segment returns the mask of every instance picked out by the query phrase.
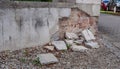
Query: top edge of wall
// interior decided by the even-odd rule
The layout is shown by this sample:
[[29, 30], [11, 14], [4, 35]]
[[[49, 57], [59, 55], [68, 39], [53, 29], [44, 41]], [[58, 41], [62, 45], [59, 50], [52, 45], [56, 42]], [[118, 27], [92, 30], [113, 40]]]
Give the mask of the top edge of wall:
[[0, 1], [0, 8], [50, 8], [48, 7], [55, 8], [71, 8], [77, 5], [78, 4], [92, 4], [90, 5], [95, 4], [100, 4], [96, 2], [97, 3], [91, 3], [93, 2], [89, 3], [86, 3], [78, 1], [73, 0], [75, 1], [71, 0], [69, 1], [67, 0], [63, 2], [58, 2], [57, 0], [53, 0], [53, 2], [37, 2], [31, 1], [33, 2], [27, 1]]

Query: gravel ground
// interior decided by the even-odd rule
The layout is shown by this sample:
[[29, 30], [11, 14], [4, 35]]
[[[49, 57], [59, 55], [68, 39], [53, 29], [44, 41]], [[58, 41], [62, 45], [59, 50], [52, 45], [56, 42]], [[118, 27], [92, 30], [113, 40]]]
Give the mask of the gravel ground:
[[[84, 52], [74, 52], [70, 50], [66, 51], [54, 51], [50, 53], [52, 53], [58, 58], [59, 62], [59, 63], [47, 65], [43, 65], [43, 66], [39, 64], [38, 60], [36, 60], [36, 55], [38, 54], [50, 52], [51, 51], [48, 51], [40, 47], [41, 46], [36, 47], [28, 48], [20, 50], [12, 51], [5, 51], [0, 53], [0, 69], [120, 69], [120, 59], [118, 55], [120, 55], [120, 50], [116, 50], [116, 47], [115, 47], [111, 45], [111, 47], [109, 47], [110, 43], [107, 43], [109, 42], [104, 40], [106, 39], [101, 39], [97, 40], [99, 41], [101, 47], [97, 49], [89, 49], [88, 51]], [[118, 54], [115, 54], [116, 53]]]

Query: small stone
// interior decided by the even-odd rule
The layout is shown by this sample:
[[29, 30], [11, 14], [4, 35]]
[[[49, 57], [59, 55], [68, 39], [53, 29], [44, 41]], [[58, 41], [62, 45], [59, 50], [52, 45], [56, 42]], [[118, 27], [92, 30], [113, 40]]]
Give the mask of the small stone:
[[85, 45], [90, 48], [99, 48], [100, 47], [97, 42], [91, 42], [93, 41], [89, 42], [86, 42]]
[[52, 43], [55, 47], [57, 50], [67, 50], [67, 47], [64, 41], [53, 41]]
[[86, 51], [88, 49], [86, 47], [82, 46], [73, 45], [71, 48], [73, 51], [77, 51], [82, 52]]
[[82, 44], [84, 40], [75, 40], [74, 43], [78, 44], [78, 45]]
[[53, 54], [49, 53], [45, 54], [39, 54], [36, 56], [40, 59], [39, 60], [42, 65], [48, 64], [57, 63], [58, 61], [58, 60]]
[[5, 66], [5, 69], [9, 69], [9, 67], [7, 66]]
[[73, 40], [65, 40], [66, 44], [68, 45], [72, 45], [73, 44]]
[[74, 33], [72, 33], [66, 32], [65, 37], [68, 39], [78, 39], [79, 37]]
[[4, 68], [6, 66], [3, 64], [1, 64], [1, 68]]
[[90, 30], [86, 29], [87, 30], [82, 31], [82, 35], [83, 35], [86, 41], [95, 40], [96, 39], [92, 32]]
[[54, 46], [45, 46], [44, 48], [48, 50], [53, 51], [54, 50]]

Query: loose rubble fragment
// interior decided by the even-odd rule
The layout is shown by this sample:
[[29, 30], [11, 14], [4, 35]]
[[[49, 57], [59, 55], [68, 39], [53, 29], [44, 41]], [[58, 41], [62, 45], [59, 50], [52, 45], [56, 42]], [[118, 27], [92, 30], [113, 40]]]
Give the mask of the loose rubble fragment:
[[66, 32], [65, 37], [68, 39], [78, 39], [79, 37], [74, 33], [72, 33]]
[[94, 35], [90, 30], [86, 29], [87, 30], [82, 31], [82, 35], [83, 35], [86, 41], [96, 40], [94, 39], [96, 39]]
[[84, 52], [88, 49], [86, 47], [82, 46], [73, 45], [72, 47], [71, 45], [71, 49], [74, 51]]
[[67, 45], [72, 45], [73, 44], [73, 40], [68, 40], [66, 39], [65, 41]]
[[44, 46], [45, 49], [52, 51], [54, 50], [54, 46]]
[[44, 65], [48, 64], [57, 63], [58, 61], [58, 60], [53, 54], [49, 53], [45, 54], [38, 54], [37, 57], [38, 57], [41, 64]]
[[97, 42], [96, 42], [90, 41], [92, 42], [86, 42], [85, 45], [90, 48], [99, 48], [100, 47]]
[[79, 45], [81, 45], [82, 44], [84, 40], [76, 40], [73, 42]]
[[55, 47], [57, 50], [67, 50], [67, 47], [64, 41], [53, 41], [52, 43]]

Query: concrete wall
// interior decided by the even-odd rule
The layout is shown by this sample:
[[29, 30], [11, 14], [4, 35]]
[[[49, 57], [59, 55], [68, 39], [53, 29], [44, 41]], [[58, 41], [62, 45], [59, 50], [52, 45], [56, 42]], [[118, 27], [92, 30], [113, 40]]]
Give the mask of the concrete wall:
[[78, 7], [85, 12], [92, 16], [99, 16], [100, 14], [100, 8], [101, 0], [76, 0], [77, 6]]
[[[73, 4], [75, 8], [76, 7], [80, 7], [78, 8], [85, 12], [87, 13], [91, 16], [99, 16], [100, 14], [100, 8], [101, 0], [53, 0], [53, 2], [58, 2], [71, 3], [75, 3]], [[68, 7], [67, 4], [66, 6]]]
[[52, 35], [53, 34], [57, 31], [59, 30], [58, 23], [58, 19], [61, 17], [69, 17], [70, 13], [70, 9], [68, 8], [60, 8], [62, 9], [56, 8], [26, 8], [18, 9], [14, 9], [10, 8], [12, 9], [0, 9], [0, 16], [1, 14], [0, 19], [0, 51], [3, 50], [9, 50], [7, 49], [13, 50], [22, 48], [26, 47], [30, 47], [34, 46], [43, 45], [49, 42]]
[[[49, 42], [52, 35], [56, 33], [59, 29], [59, 19], [65, 17], [70, 17], [71, 13], [71, 8], [78, 8], [83, 12], [86, 14], [88, 14], [92, 17], [97, 16], [99, 16], [99, 10], [95, 9], [99, 7], [99, 3], [98, 6], [91, 6], [91, 3], [89, 8], [88, 5], [90, 4], [76, 3], [78, 4], [72, 3], [50, 3], [28, 2], [17, 2], [7, 1], [9, 2], [4, 1], [0, 1], [0, 51], [7, 50], [14, 50], [28, 47], [39, 46], [37, 45], [41, 46]], [[96, 12], [92, 10], [97, 10]], [[97, 15], [96, 13], [97, 11]]]

